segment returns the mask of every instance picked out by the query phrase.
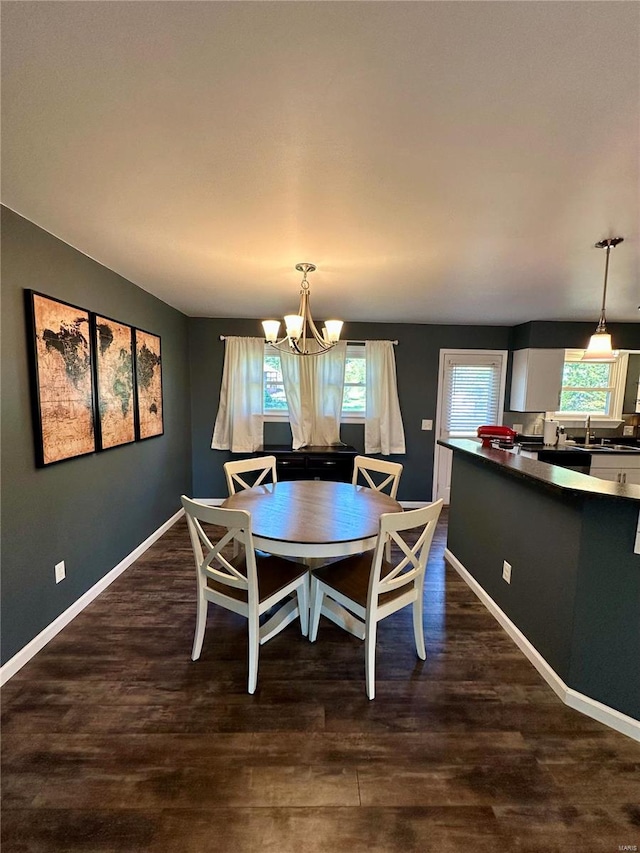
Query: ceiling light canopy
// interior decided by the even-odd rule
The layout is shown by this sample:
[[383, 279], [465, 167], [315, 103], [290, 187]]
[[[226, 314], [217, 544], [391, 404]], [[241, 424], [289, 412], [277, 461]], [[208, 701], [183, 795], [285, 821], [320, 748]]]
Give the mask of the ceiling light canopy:
[[582, 361], [597, 361], [614, 360], [618, 353], [612, 350], [611, 336], [606, 327], [606, 321], [605, 310], [610, 250], [623, 241], [622, 236], [603, 240], [596, 243], [594, 247], [606, 249], [606, 256], [602, 304], [600, 318], [595, 332], [591, 337], [587, 348], [582, 357]]
[[317, 267], [311, 263], [304, 262], [296, 265], [295, 269], [303, 273], [301, 285], [299, 309], [297, 314], [285, 315], [284, 319], [286, 331], [285, 337], [278, 339], [280, 322], [276, 320], [268, 320], [262, 321], [266, 342], [281, 351], [301, 356], [318, 355], [328, 351], [339, 341], [343, 320], [326, 320], [321, 335], [312, 318], [309, 302], [310, 293], [307, 278], [308, 273], [315, 271]]

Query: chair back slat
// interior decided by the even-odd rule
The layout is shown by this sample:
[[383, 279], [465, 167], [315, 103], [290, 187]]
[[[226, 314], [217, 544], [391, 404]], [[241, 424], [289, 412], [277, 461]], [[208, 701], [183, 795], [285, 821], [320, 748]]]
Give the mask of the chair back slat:
[[[227, 482], [229, 495], [233, 495], [239, 490], [251, 488], [260, 485], [270, 477], [270, 482], [277, 483], [276, 458], [272, 455], [228, 462], [223, 465]], [[252, 477], [245, 476], [252, 473]]]
[[364, 484], [377, 491], [386, 491], [389, 496], [395, 499], [397, 493], [399, 482], [403, 469], [402, 464], [363, 456], [356, 456], [354, 460], [354, 468], [352, 480], [353, 485]]
[[[257, 576], [250, 515], [247, 511], [206, 506], [182, 495], [182, 503], [185, 511], [195, 558], [196, 570], [201, 580], [205, 582], [209, 578], [227, 586], [247, 590], [249, 594], [257, 594]], [[244, 545], [244, 554], [243, 565], [246, 569], [246, 576], [223, 554], [223, 549], [231, 545], [235, 540]], [[217, 526], [225, 531], [214, 545], [203, 528], [203, 523]]]
[[[421, 588], [426, 567], [426, 562], [438, 519], [444, 502], [440, 500], [425, 507], [400, 513], [384, 513], [380, 519], [380, 530], [373, 559], [369, 585], [368, 607], [375, 603], [379, 596], [411, 584]], [[395, 543], [400, 553], [400, 557], [390, 563], [384, 561], [386, 546], [389, 541]], [[412, 533], [411, 540], [417, 532], [419, 532], [412, 545], [407, 534]], [[384, 565], [385, 574], [381, 573]]]

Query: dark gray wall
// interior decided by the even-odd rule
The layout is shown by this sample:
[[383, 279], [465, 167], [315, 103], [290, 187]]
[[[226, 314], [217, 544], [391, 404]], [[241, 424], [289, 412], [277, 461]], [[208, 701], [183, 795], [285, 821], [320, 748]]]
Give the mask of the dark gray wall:
[[[399, 500], [430, 500], [432, 489], [435, 432], [421, 431], [421, 419], [426, 418], [435, 419], [436, 414], [439, 358], [440, 349], [508, 349], [510, 327], [356, 323], [350, 322], [344, 326], [344, 337], [353, 340], [375, 339], [398, 340], [399, 344], [395, 350], [399, 396], [405, 431], [406, 455], [391, 458], [402, 462], [404, 466], [398, 496]], [[194, 495], [200, 497], [222, 497], [226, 495], [226, 485], [222, 469], [223, 463], [232, 456], [227, 452], [210, 450], [211, 437], [217, 411], [224, 355], [224, 343], [218, 339], [220, 335], [261, 335], [259, 320], [217, 319], [191, 319], [189, 325], [192, 396], [193, 457]], [[291, 432], [286, 424], [265, 424], [265, 443], [291, 443]], [[364, 430], [362, 425], [345, 425], [341, 429], [342, 440], [364, 452]]]
[[570, 674], [568, 682], [573, 688], [640, 720], [640, 667], [638, 663], [640, 647], [639, 605], [640, 601], [640, 556], [633, 552], [638, 516], [638, 504], [630, 502], [616, 502], [593, 499], [586, 502], [574, 620]]
[[[2, 584], [2, 662], [9, 659], [179, 509], [179, 494], [191, 491], [191, 447], [187, 317], [7, 209], [2, 209]], [[23, 288], [36, 290], [160, 335], [162, 340], [165, 433], [161, 436], [40, 469], [35, 467], [23, 293]], [[54, 564], [62, 560], [66, 562], [67, 578], [57, 586], [54, 582]]]
[[[512, 349], [531, 348], [584, 348], [595, 331], [598, 317], [594, 315], [594, 323], [573, 322], [534, 321], [513, 327], [510, 341]], [[615, 349], [640, 350], [640, 323], [607, 323], [607, 327], [612, 336], [612, 342]]]
[[[501, 474], [499, 469], [474, 460], [459, 452], [454, 452], [447, 546], [490, 596], [519, 628], [565, 682], [569, 676], [573, 613], [579, 558], [582, 499], [566, 500], [533, 481], [521, 480]], [[508, 584], [501, 578], [504, 559], [512, 565], [512, 584]]]
[[[456, 451], [454, 455], [447, 546], [568, 686], [623, 713], [640, 720], [640, 671], [638, 664], [640, 577], [640, 557], [633, 552], [638, 513], [637, 503], [556, 490], [534, 480], [514, 476], [502, 469]], [[512, 584], [507, 584], [501, 579], [503, 559], [512, 564]]]

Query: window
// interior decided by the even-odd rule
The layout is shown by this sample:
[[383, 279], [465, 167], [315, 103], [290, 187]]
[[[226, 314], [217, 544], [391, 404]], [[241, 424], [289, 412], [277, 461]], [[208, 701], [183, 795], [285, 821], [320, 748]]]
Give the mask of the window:
[[560, 409], [557, 415], [573, 415], [609, 418], [618, 418], [620, 414], [625, 373], [626, 361], [623, 357], [614, 362], [581, 362], [583, 350], [566, 350], [561, 392]]
[[502, 407], [504, 360], [501, 355], [460, 353], [456, 355], [445, 355], [443, 366], [443, 411], [444, 431], [451, 437], [476, 436], [477, 429], [480, 425], [501, 423]]
[[[348, 345], [346, 354], [342, 414], [343, 420], [364, 418], [366, 410], [366, 362], [364, 346]], [[276, 419], [288, 417], [288, 409], [284, 386], [279, 353], [269, 346], [265, 344], [263, 395], [263, 415]]]
[[345, 376], [342, 411], [343, 418], [350, 416], [360, 418], [364, 417], [366, 410], [366, 362], [364, 346], [348, 345], [345, 363]]
[[266, 346], [265, 351], [263, 367], [264, 374], [263, 391], [263, 414], [284, 414], [288, 412], [287, 402], [285, 392], [280, 360], [280, 355], [271, 348]]

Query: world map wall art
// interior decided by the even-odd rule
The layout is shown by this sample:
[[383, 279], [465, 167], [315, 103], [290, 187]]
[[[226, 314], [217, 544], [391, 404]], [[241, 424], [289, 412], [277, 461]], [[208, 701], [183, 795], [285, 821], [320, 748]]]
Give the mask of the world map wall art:
[[137, 421], [137, 439], [141, 440], [163, 434], [163, 406], [162, 383], [161, 341], [159, 336], [137, 329], [135, 333]]
[[161, 340], [158, 336], [29, 289], [26, 294], [30, 344], [36, 463], [39, 467], [163, 434], [163, 410]]
[[134, 382], [133, 333], [132, 327], [101, 316], [97, 315], [93, 318], [96, 372], [98, 445], [101, 450], [135, 441]]

